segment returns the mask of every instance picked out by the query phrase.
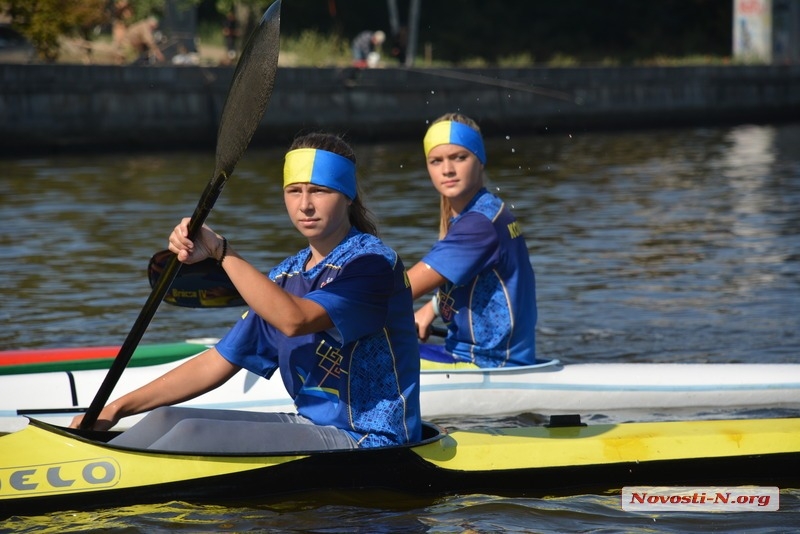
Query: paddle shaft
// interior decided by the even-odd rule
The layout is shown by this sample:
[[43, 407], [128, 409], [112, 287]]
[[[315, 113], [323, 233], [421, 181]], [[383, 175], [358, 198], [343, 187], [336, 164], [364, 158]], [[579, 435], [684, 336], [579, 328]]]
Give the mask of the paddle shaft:
[[[133, 354], [137, 346], [181, 266], [177, 256], [173, 255], [147, 300], [112, 364], [92, 402], [85, 414], [81, 424], [81, 428], [88, 429], [92, 428]], [[189, 238], [193, 239], [205, 221], [227, 180], [227, 176], [222, 172], [209, 182], [191, 218], [189, 225]]]
[[447, 329], [443, 327], [433, 326], [431, 326], [430, 333], [430, 335], [445, 338], [447, 335]]
[[[194, 239], [214, 205], [236, 164], [246, 149], [261, 120], [272, 92], [276, 72], [279, 46], [279, 27], [281, 0], [277, 0], [266, 12], [248, 40], [234, 73], [226, 102], [222, 112], [218, 134], [216, 156], [216, 169], [202, 194], [189, 223], [188, 238]], [[180, 268], [180, 261], [173, 255], [148, 298], [85, 415], [80, 425], [83, 430], [92, 428], [143, 335]]]

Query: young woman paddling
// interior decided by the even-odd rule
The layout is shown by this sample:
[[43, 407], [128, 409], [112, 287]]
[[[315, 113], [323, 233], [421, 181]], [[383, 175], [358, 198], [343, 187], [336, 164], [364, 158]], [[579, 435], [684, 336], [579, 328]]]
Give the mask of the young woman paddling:
[[480, 130], [474, 120], [459, 114], [446, 114], [435, 121], [427, 131], [423, 144], [430, 180], [441, 196], [440, 230], [439, 239], [423, 259], [408, 271], [415, 300], [437, 288], [434, 298], [415, 313], [419, 339], [426, 341], [435, 317], [440, 316], [448, 328], [444, 346], [421, 344], [424, 369], [427, 360], [451, 363], [465, 363], [487, 368], [535, 364], [535, 331], [537, 312], [534, 274], [520, 226], [503, 201], [486, 190], [484, 182], [485, 150]]
[[[187, 238], [188, 219], [184, 219], [171, 234], [168, 245], [181, 262], [192, 263], [211, 257], [218, 260], [250, 308], [217, 345], [155, 381], [110, 403], [102, 411], [94, 428], [109, 429], [123, 417], [153, 410], [141, 421], [112, 441], [117, 444], [155, 449], [206, 452], [261, 452], [342, 449], [402, 444], [421, 440], [419, 399], [419, 355], [414, 326], [412, 297], [400, 258], [376, 236], [376, 227], [358, 194], [354, 151], [340, 138], [322, 133], [296, 138], [284, 161], [284, 201], [295, 228], [308, 239], [309, 246], [280, 263], [266, 277], [241, 257], [224, 239], [205, 225], [194, 242]], [[297, 415], [163, 407], [191, 399], [224, 383], [243, 367], [268, 379], [279, 367], [282, 379], [297, 408]]]

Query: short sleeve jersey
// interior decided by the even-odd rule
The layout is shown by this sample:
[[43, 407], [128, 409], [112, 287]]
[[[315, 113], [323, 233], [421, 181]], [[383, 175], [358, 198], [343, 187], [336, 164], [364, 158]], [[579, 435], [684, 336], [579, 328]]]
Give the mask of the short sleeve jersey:
[[535, 279], [526, 244], [518, 223], [501, 199], [484, 189], [480, 190], [461, 213], [452, 219], [450, 228], [446, 236], [435, 244], [422, 260], [449, 281], [438, 289], [438, 300], [441, 317], [449, 329], [444, 348], [455, 357], [485, 368], [536, 364], [535, 349], [535, 329], [537, 318]]
[[293, 337], [288, 337], [249, 310], [216, 346], [221, 355], [231, 362], [268, 379], [279, 367], [285, 387], [293, 399], [299, 413], [319, 425], [331, 425], [349, 432], [362, 448], [417, 442], [421, 439], [421, 420], [419, 404], [419, 350], [415, 332], [410, 285], [400, 257], [376, 237], [353, 230], [325, 259], [308, 271], [302, 270], [311, 252], [308, 248], [285, 260], [270, 272], [269, 278], [291, 294], [314, 301], [323, 306], [334, 324], [329, 331]]

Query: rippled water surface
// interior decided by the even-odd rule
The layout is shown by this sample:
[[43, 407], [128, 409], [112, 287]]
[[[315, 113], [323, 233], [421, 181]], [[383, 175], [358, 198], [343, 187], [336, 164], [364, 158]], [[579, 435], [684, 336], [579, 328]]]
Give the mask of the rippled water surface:
[[[490, 187], [512, 205], [524, 229], [536, 273], [539, 302], [538, 354], [568, 362], [797, 362], [800, 347], [800, 125], [788, 125], [493, 139], [488, 143]], [[166, 236], [180, 217], [190, 215], [214, 167], [214, 154], [165, 153], [150, 155], [59, 156], [5, 161], [0, 187], [2, 260], [0, 264], [0, 346], [5, 348], [121, 345], [150, 292], [145, 273], [150, 254], [166, 246]], [[424, 505], [412, 503], [394, 508], [312, 500], [242, 508], [195, 506], [178, 503], [9, 520], [0, 529], [63, 532], [109, 528], [136, 531], [406, 532], [577, 531], [783, 531], [800, 523], [800, 493], [784, 489], [779, 513], [637, 515], [621, 512], [618, 496], [582, 496], [554, 499], [508, 499], [491, 496], [459, 496]], [[241, 161], [207, 221], [264, 271], [304, 245], [287, 220], [280, 189], [283, 146], [273, 150], [249, 151]], [[425, 172], [419, 144], [356, 145], [367, 202], [381, 220], [383, 236], [410, 265], [424, 255], [436, 234], [438, 202]], [[150, 343], [223, 335], [240, 310], [188, 310], [162, 305], [141, 342]]]
[[182, 502], [172, 502], [156, 505], [122, 507], [88, 512], [68, 512], [36, 517], [11, 518], [0, 526], [3, 532], [46, 532], [50, 533], [95, 532], [186, 532], [355, 533], [458, 533], [533, 532], [550, 533], [573, 532], [634, 533], [666, 532], [671, 533], [743, 532], [756, 533], [794, 532], [800, 515], [800, 490], [782, 490], [780, 497], [781, 510], [774, 512], [692, 512], [634, 513], [621, 510], [620, 495], [581, 495], [570, 497], [536, 499], [528, 498], [508, 498], [485, 495], [456, 496], [423, 505], [413, 502], [396, 502], [394, 506], [345, 503], [339, 498], [323, 495], [305, 500], [290, 500], [277, 504], [237, 507], [231, 506], [193, 505]]

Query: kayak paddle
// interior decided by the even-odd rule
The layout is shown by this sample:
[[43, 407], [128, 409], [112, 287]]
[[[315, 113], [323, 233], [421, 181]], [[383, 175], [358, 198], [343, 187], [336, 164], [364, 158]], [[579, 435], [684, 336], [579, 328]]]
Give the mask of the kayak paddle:
[[[221, 265], [211, 257], [200, 262], [182, 266], [177, 274], [164, 298], [164, 302], [177, 306], [192, 308], [220, 308], [246, 306], [245, 302]], [[165, 249], [154, 254], [150, 260], [148, 267], [148, 278], [151, 288], [157, 287], [162, 274], [167, 268], [169, 263], [175, 255], [170, 251]]]
[[[276, 75], [280, 43], [280, 0], [270, 6], [250, 36], [235, 69], [221, 117], [217, 136], [216, 159], [216, 168], [199, 201], [189, 223], [189, 236], [192, 240], [202, 226], [238, 161], [245, 151], [262, 118], [271, 95]], [[181, 267], [174, 253], [169, 260], [121, 348], [84, 417], [80, 426], [84, 429], [92, 428], [156, 311]]]

